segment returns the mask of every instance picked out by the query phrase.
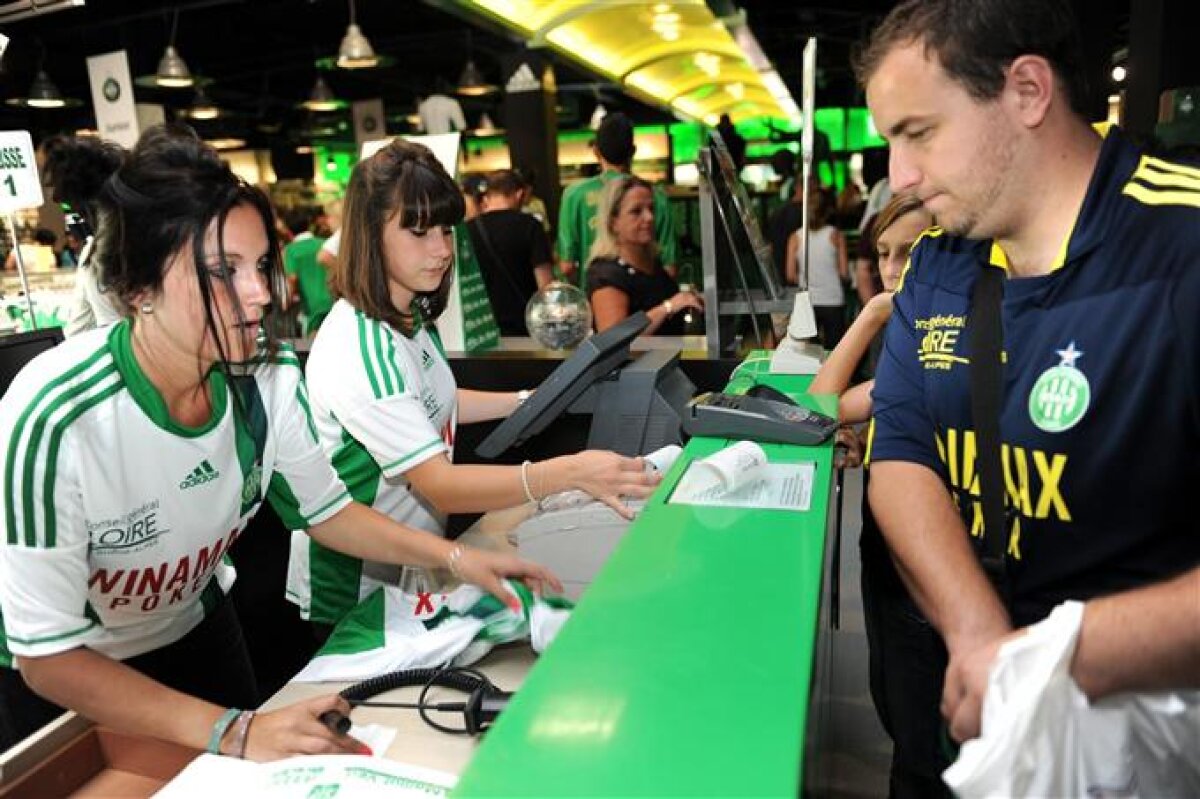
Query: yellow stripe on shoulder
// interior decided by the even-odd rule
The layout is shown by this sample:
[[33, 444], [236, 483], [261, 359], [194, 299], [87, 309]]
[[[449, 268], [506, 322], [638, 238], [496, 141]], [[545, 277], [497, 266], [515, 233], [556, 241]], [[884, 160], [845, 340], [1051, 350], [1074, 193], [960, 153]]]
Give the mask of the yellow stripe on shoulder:
[[1181, 189], [1200, 192], [1200, 177], [1194, 176], [1179, 172], [1163, 169], [1148, 163], [1148, 157], [1143, 156], [1142, 160], [1131, 179], [1148, 184], [1151, 190], [1168, 189]]
[[1162, 171], [1193, 178], [1200, 180], [1200, 168], [1194, 167], [1179, 163], [1151, 156], [1144, 155], [1139, 164], [1139, 168], [1146, 166]]
[[1178, 190], [1172, 191], [1156, 191], [1135, 183], [1130, 182], [1124, 188], [1122, 193], [1146, 205], [1159, 206], [1174, 205], [1200, 208], [1200, 192]]
[[896, 292], [902, 291], [906, 277], [911, 267], [911, 253], [923, 239], [928, 238], [932, 239], [944, 235], [944, 230], [940, 227], [936, 226], [932, 226], [922, 231], [913, 242], [910, 247], [909, 254], [899, 279], [897, 283]]

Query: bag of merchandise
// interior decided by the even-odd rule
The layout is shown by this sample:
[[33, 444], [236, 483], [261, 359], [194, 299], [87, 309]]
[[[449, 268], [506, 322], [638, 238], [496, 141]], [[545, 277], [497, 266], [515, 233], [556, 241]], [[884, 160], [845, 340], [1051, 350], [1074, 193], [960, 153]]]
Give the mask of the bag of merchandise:
[[1096, 799], [1102, 797], [1153, 798], [1200, 796], [1200, 692], [1115, 695], [1091, 704], [1069, 674], [1083, 616], [1083, 603], [1067, 602], [1055, 609], [1047, 619], [1029, 628], [1027, 634], [1004, 644], [991, 669], [982, 709], [980, 737], [963, 744], [956, 762], [942, 774], [945, 782], [959, 797], [1074, 797]]

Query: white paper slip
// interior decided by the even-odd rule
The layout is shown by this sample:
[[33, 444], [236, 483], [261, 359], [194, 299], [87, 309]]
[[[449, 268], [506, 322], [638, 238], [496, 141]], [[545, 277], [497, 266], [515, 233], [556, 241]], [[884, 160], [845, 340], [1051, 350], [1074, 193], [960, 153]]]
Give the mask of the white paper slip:
[[155, 799], [210, 799], [215, 796], [252, 796], [264, 799], [310, 799], [314, 797], [354, 797], [358, 799], [434, 799], [447, 796], [457, 781], [455, 775], [374, 757], [347, 755], [304, 756], [260, 764], [203, 753], [157, 794]]
[[764, 451], [754, 442], [742, 441], [703, 459], [691, 463], [674, 491], [670, 504], [685, 504], [807, 511], [810, 506], [816, 462], [777, 464], [768, 463]]

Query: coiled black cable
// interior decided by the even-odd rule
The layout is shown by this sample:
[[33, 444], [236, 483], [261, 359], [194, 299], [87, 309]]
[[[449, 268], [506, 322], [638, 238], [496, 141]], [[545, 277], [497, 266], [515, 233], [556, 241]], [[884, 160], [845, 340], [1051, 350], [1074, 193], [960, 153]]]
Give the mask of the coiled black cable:
[[461, 728], [449, 727], [434, 721], [428, 715], [428, 710], [466, 710], [470, 702], [448, 706], [444, 704], [435, 706], [427, 702], [428, 693], [435, 686], [459, 690], [474, 698], [478, 695], [498, 692], [497, 687], [482, 673], [474, 669], [441, 667], [409, 669], [387, 673], [352, 685], [339, 692], [341, 696], [353, 705], [363, 704], [366, 700], [385, 692], [403, 687], [423, 686], [416, 707], [421, 717], [430, 727], [449, 734], [476, 734], [483, 729], [469, 723]]

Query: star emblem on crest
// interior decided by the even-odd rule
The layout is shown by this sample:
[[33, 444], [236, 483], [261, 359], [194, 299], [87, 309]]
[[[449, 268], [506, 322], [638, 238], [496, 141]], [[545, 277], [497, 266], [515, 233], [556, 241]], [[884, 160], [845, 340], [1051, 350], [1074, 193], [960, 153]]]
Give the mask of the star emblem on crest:
[[1071, 368], [1076, 368], [1076, 362], [1085, 352], [1075, 349], [1075, 342], [1071, 341], [1066, 349], [1056, 350], [1056, 354], [1061, 358], [1060, 366]]

